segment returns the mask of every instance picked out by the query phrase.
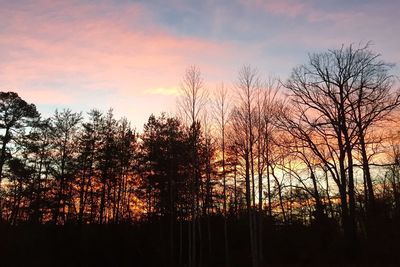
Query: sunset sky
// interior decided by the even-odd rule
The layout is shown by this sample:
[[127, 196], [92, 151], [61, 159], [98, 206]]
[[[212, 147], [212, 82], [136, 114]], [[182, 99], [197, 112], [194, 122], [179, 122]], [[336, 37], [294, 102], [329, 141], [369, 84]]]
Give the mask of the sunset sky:
[[[174, 112], [178, 87], [187, 66], [197, 64], [203, 73], [206, 85], [211, 92], [221, 80], [230, 87], [234, 84], [238, 69], [244, 64], [250, 64], [266, 77], [271, 75], [286, 79], [293, 67], [304, 62], [308, 53], [322, 51], [345, 44], [372, 41], [372, 49], [383, 54], [384, 60], [400, 64], [400, 1], [372, 1], [350, 0], [328, 1], [292, 1], [288, 0], [274, 1], [250, 0], [200, 1], [168, 1], [164, 0], [134, 1], [122, 0], [116, 1], [39, 1], [0, 0], [0, 91], [17, 91], [26, 101], [35, 103], [43, 116], [50, 116], [56, 108], [70, 108], [75, 111], [87, 111], [93, 108], [106, 109], [113, 107], [117, 116], [125, 116], [140, 129], [151, 113]], [[400, 67], [394, 69], [399, 74]]]

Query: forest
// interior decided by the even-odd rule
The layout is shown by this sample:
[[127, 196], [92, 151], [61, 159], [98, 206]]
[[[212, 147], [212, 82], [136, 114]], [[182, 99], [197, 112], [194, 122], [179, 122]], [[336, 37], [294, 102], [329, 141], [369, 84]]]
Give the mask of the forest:
[[386, 61], [368, 45], [346, 45], [324, 52], [310, 53], [305, 63], [294, 68], [287, 79], [267, 78], [253, 66], [245, 65], [239, 69], [236, 80], [209, 89], [199, 67], [194, 65], [188, 67], [181, 78], [176, 114], [164, 113], [150, 116], [140, 132], [125, 118], [115, 118], [112, 108], [106, 112], [94, 109], [84, 114], [67, 109], [57, 110], [48, 118], [41, 116], [35, 105], [28, 102], [12, 91], [0, 91], [0, 266], [189, 266], [399, 266], [400, 218], [400, 134], [398, 121], [400, 101], [400, 83], [393, 64]]

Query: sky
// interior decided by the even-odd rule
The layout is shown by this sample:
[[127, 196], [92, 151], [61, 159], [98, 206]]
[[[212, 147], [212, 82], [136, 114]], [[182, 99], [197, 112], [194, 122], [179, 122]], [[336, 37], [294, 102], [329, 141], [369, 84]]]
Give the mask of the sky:
[[[112, 107], [117, 117], [126, 117], [140, 130], [151, 113], [158, 114], [163, 111], [174, 113], [180, 86], [186, 67], [197, 64], [202, 73], [205, 85], [211, 93], [222, 82], [229, 87], [234, 87], [238, 71], [245, 64], [258, 69], [261, 76], [267, 78], [272, 76], [287, 79], [293, 67], [306, 62], [308, 53], [320, 52], [346, 45], [372, 42], [371, 49], [382, 54], [382, 59], [400, 65], [400, 0], [337, 0], [333, 1], [325, 0], [296, 1], [230, 0], [211, 1], [155, 0], [140, 1], [116, 0], [21, 1], [0, 0], [0, 91], [16, 91], [26, 101], [35, 104], [44, 117], [51, 116], [55, 109], [69, 108], [75, 111], [87, 112], [94, 107], [105, 111]], [[400, 76], [400, 69], [397, 65], [393, 71]]]

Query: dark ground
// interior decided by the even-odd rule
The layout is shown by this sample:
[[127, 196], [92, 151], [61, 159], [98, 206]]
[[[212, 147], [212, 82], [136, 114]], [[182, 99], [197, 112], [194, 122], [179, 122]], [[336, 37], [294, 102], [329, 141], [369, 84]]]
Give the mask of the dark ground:
[[[4, 225], [0, 226], [0, 266], [168, 266], [169, 260], [168, 224], [160, 222], [151, 224], [121, 225], [88, 225], [80, 227], [75, 225], [60, 226], [48, 225], [21, 225], [12, 227]], [[395, 226], [387, 227], [374, 236], [373, 240], [359, 240], [355, 248], [346, 248], [345, 244], [340, 235], [332, 229], [322, 229], [323, 239], [315, 228], [308, 226], [294, 225], [276, 226], [265, 226], [264, 237], [264, 253], [265, 262], [262, 266], [400, 266], [400, 253], [399, 232]], [[245, 222], [229, 223], [229, 238], [230, 244], [231, 266], [250, 266], [250, 261], [247, 236], [248, 230]], [[222, 224], [220, 220], [211, 221], [211, 250], [208, 245], [206, 227], [204, 227], [202, 266], [224, 266], [223, 233]], [[187, 260], [184, 246], [183, 261]], [[180, 257], [176, 248], [176, 260]], [[177, 262], [172, 266], [179, 266]]]

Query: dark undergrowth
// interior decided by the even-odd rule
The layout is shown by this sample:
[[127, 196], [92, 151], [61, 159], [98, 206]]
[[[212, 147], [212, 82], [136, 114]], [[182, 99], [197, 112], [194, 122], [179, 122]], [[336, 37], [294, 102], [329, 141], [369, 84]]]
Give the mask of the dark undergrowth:
[[[15, 226], [1, 225], [0, 230], [0, 266], [186, 266], [187, 262], [187, 225], [182, 223], [182, 250], [179, 249], [180, 231], [179, 223], [175, 224], [174, 257], [174, 261], [170, 263], [169, 223], [161, 221], [150, 223], [143, 223], [120, 225], [86, 225], [82, 226], [72, 225], [61, 226], [49, 225], [34, 225], [26, 224]], [[319, 227], [296, 224], [286, 225], [275, 225], [264, 223], [263, 233], [264, 261], [262, 266], [400, 266], [400, 259], [399, 226], [390, 224], [382, 225], [368, 239], [360, 238], [354, 246], [346, 245], [339, 231], [330, 226]], [[204, 219], [200, 230], [202, 234], [201, 242], [202, 248], [196, 257], [200, 260], [200, 266], [224, 266], [223, 224], [221, 218], [213, 218], [208, 221]], [[230, 266], [251, 266], [247, 225], [245, 221], [236, 220], [228, 222], [229, 238], [229, 250]]]

